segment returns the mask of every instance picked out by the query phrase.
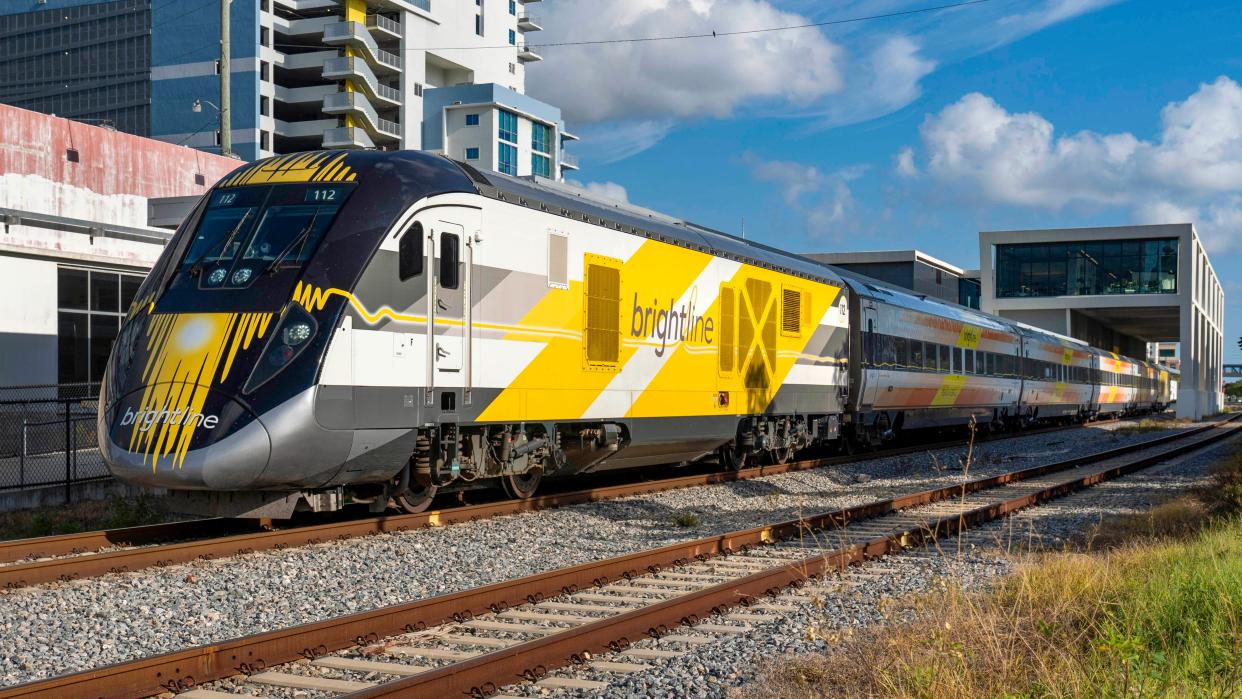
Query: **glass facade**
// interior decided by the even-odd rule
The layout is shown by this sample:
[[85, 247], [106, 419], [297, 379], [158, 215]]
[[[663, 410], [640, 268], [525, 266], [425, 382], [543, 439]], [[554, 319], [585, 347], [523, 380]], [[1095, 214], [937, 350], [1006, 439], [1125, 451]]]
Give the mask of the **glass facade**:
[[551, 177], [551, 159], [547, 156], [541, 155], [537, 153], [532, 153], [532, 167], [531, 174], [541, 176], [547, 178]]
[[498, 110], [498, 138], [502, 141], [515, 144], [518, 142], [518, 118], [516, 114], [505, 110]]
[[996, 297], [1001, 298], [1100, 295], [1148, 294], [1177, 294], [1177, 273], [1178, 243], [1176, 238], [1165, 239], [1109, 240], [1090, 242], [1014, 244], [996, 245]]
[[515, 176], [518, 174], [517, 169], [517, 148], [511, 145], [500, 143], [498, 146], [498, 171], [502, 173]]
[[963, 306], [975, 309], [980, 309], [981, 286], [980, 282], [974, 279], [958, 278], [958, 303]]
[[531, 126], [532, 140], [532, 150], [537, 152], [546, 154], [551, 152], [552, 129], [549, 125], [532, 122]]
[[115, 126], [120, 131], [145, 136], [150, 132], [151, 9], [148, 0], [119, 0], [0, 16], [0, 102], [34, 111]]
[[120, 323], [143, 280], [143, 276], [106, 271], [64, 267], [58, 270], [58, 383], [98, 382], [102, 377], [110, 350], [118, 334]]

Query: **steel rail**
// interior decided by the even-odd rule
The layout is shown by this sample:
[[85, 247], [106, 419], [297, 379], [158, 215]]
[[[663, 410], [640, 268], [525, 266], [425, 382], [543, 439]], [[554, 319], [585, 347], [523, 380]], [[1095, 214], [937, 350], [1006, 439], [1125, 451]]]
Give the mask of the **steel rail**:
[[[683, 625], [739, 605], [747, 606], [812, 577], [905, 549], [1010, 515], [1009, 514], [1136, 471], [1205, 446], [1231, 435], [1230, 431], [1223, 431], [1172, 449], [1043, 488], [1035, 492], [982, 506], [962, 513], [943, 516], [929, 523], [907, 527], [869, 540], [780, 565], [746, 576], [593, 622], [346, 695], [350, 699], [372, 699], [401, 696], [449, 697], [454, 696], [486, 697], [496, 692], [500, 686], [541, 678], [552, 668], [581, 663], [592, 654], [625, 648], [630, 638], [659, 637], [666, 628]], [[1000, 477], [972, 482], [972, 486], [989, 480], [996, 486], [1010, 481]], [[822, 523], [813, 523], [811, 528], [822, 528]], [[1048, 472], [1043, 467], [1028, 470]]]
[[[743, 481], [780, 474], [963, 445], [962, 440], [925, 444], [854, 455], [803, 460], [795, 462], [708, 473], [554, 493], [523, 500], [506, 500], [441, 509], [422, 513], [350, 519], [294, 527], [237, 532], [256, 525], [223, 518], [0, 542], [0, 562], [61, 555], [53, 558], [0, 565], [0, 588], [10, 589], [51, 582], [64, 581], [275, 549], [308, 545], [363, 536], [460, 523], [526, 512], [706, 485]], [[89, 547], [102, 548], [127, 544], [139, 547], [72, 555]], [[1018, 437], [1077, 428], [1073, 426], [1048, 428], [1020, 433]], [[150, 546], [141, 545], [171, 539], [189, 540]]]
[[[799, 535], [809, 529], [832, 529], [851, 522], [958, 497], [965, 494], [1110, 459], [1184, 439], [1215, 429], [1214, 423], [1188, 431], [1050, 464], [960, 483], [808, 517], [694, 540], [454, 593], [254, 635], [2, 689], [0, 699], [42, 696], [73, 697], [143, 697], [189, 687], [239, 674], [248, 674], [301, 658], [313, 658], [383, 638], [455, 621], [657, 570], [665, 566], [724, 555]], [[1154, 455], [1135, 463], [1148, 465], [1203, 446], [1232, 433], [1221, 429], [1219, 433]], [[872, 540], [848, 560], [883, 553]], [[751, 582], [742, 588], [731, 582], [730, 588], [754, 597], [775, 585], [753, 592]], [[556, 660], [528, 663], [522, 670], [555, 665]], [[476, 686], [492, 681], [516, 681], [516, 677], [502, 673]], [[562, 657], [560, 645], [541, 657]], [[403, 680], [383, 687], [406, 688]], [[479, 657], [508, 657], [504, 651]], [[476, 668], [475, 661], [451, 667]], [[439, 679], [457, 687], [463, 680]], [[443, 676], [437, 670], [426, 673], [434, 678]], [[626, 630], [620, 637], [637, 634]]]

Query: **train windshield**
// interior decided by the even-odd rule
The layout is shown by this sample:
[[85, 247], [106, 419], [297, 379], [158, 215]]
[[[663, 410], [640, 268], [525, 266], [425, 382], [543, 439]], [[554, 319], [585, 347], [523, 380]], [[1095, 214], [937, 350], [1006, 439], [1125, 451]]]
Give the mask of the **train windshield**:
[[310, 257], [341, 207], [352, 192], [354, 184], [278, 184], [218, 190], [214, 192], [181, 265], [180, 272], [198, 278], [200, 288], [242, 288], [250, 286], [257, 279], [284, 269], [299, 269]]

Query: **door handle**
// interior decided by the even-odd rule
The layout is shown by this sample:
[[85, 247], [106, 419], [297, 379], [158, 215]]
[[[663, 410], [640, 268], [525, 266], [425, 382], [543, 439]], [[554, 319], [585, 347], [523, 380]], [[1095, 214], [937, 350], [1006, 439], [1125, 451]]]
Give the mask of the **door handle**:
[[441, 298], [436, 298], [436, 304], [437, 308], [442, 311], [448, 311], [448, 307]]
[[441, 346], [437, 342], [435, 352], [436, 350], [436, 359], [442, 359], [447, 358], [450, 354]]

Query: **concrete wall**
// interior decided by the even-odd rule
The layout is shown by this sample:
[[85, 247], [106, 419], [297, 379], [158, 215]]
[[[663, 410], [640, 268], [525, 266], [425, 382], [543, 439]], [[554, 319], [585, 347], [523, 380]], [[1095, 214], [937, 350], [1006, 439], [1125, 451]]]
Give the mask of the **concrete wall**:
[[0, 364], [0, 386], [46, 383], [55, 383], [57, 376], [57, 267], [42, 260], [27, 259], [0, 255], [0, 355], [4, 356]]

